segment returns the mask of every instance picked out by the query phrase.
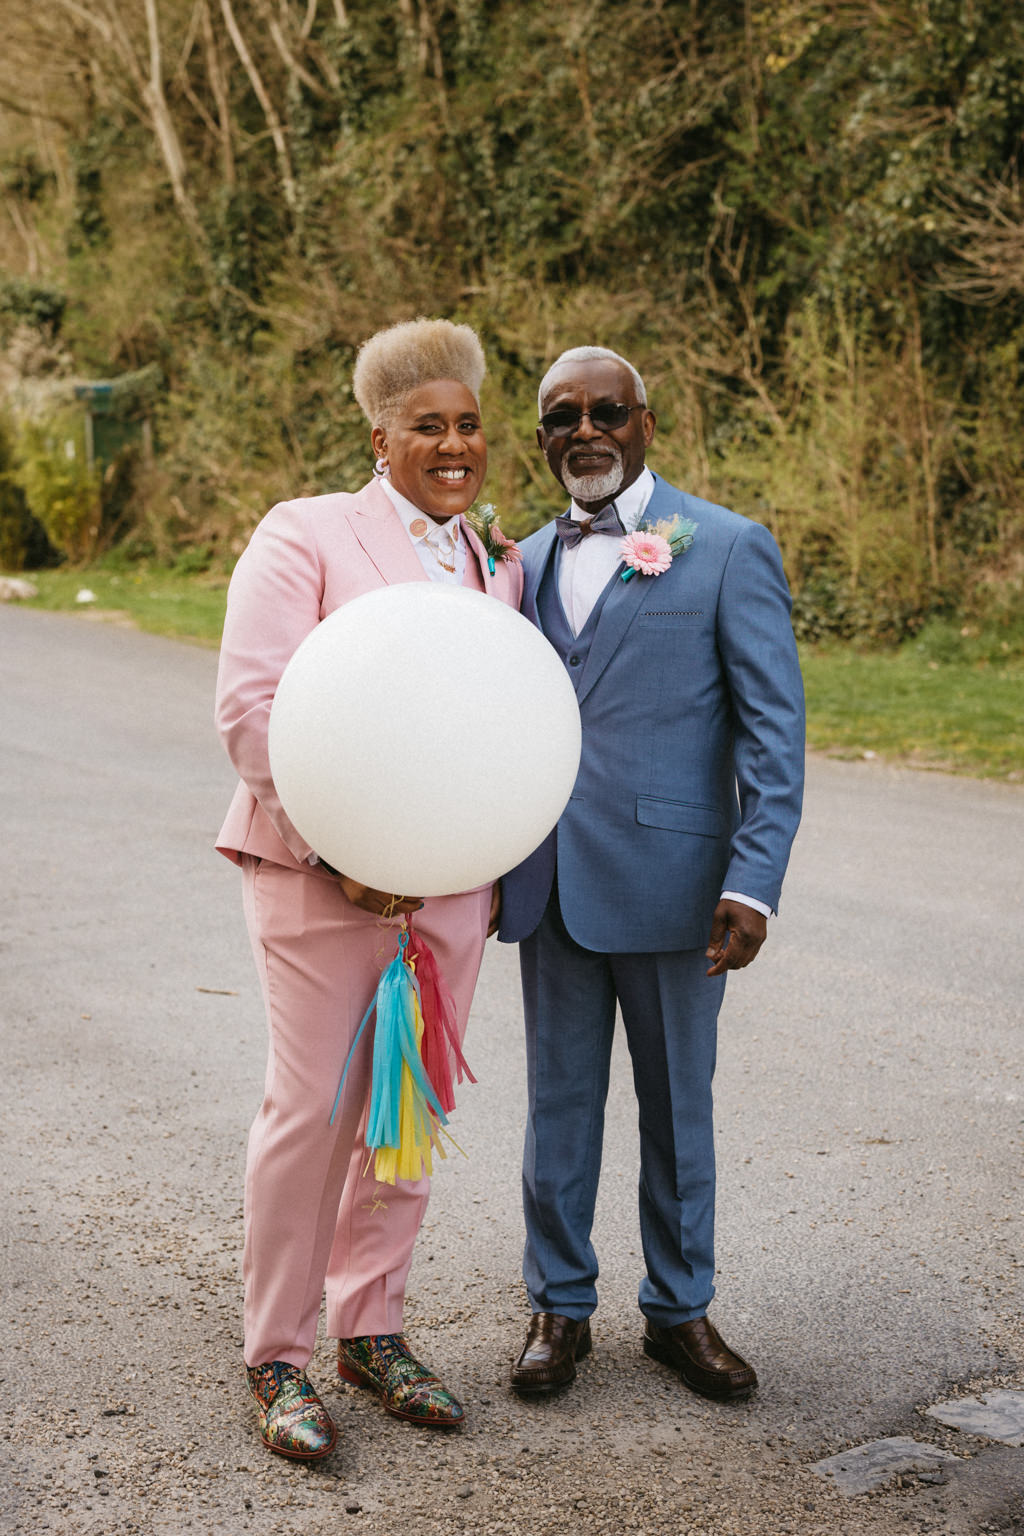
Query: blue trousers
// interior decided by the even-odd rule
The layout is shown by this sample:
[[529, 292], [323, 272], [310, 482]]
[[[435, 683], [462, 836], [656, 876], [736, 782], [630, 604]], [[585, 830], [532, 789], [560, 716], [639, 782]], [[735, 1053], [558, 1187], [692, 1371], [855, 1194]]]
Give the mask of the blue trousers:
[[528, 1063], [528, 1112], [523, 1165], [523, 1188], [526, 1235], [523, 1270], [532, 1309], [583, 1319], [596, 1309], [598, 1264], [591, 1236], [600, 1171], [616, 1001], [622, 1012], [639, 1109], [640, 1154], [639, 1213], [646, 1274], [639, 1288], [639, 1308], [657, 1325], [667, 1327], [703, 1315], [713, 1295], [715, 1174], [712, 1099], [719, 1011], [726, 977], [709, 978], [703, 950], [607, 955], [583, 949], [567, 933], [554, 895], [537, 930], [520, 945]]

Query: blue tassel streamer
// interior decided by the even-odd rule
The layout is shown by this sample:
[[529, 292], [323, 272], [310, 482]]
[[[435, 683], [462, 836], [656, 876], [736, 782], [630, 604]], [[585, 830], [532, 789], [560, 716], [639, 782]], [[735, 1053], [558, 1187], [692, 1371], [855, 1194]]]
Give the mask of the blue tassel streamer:
[[375, 995], [361, 1022], [347, 1055], [329, 1123], [333, 1125], [356, 1047], [370, 1018], [376, 1013], [367, 1142], [370, 1147], [398, 1149], [401, 1144], [400, 1116], [403, 1066], [408, 1067], [412, 1081], [412, 1111], [417, 1141], [428, 1146], [437, 1125], [447, 1125], [447, 1116], [423, 1066], [416, 1031], [416, 1015], [420, 1002], [419, 983], [404, 959], [410, 936], [403, 928], [397, 954], [381, 976]]

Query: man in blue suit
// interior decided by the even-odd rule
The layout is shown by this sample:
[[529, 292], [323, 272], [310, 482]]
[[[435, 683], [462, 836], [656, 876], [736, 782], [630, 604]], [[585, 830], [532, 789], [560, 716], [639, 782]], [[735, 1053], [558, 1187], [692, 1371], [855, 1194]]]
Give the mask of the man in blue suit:
[[[575, 687], [583, 724], [583, 757], [571, 799], [553, 834], [504, 881], [500, 939], [520, 943], [527, 1044], [529, 1102], [523, 1173], [526, 1232], [524, 1275], [533, 1313], [524, 1349], [511, 1370], [512, 1386], [523, 1396], [553, 1392], [575, 1379], [575, 1362], [590, 1350], [598, 1264], [590, 1238], [598, 1184], [616, 1003], [621, 1008], [639, 1105], [641, 1155], [639, 1211], [646, 1272], [639, 1288], [646, 1353], [675, 1369], [689, 1388], [719, 1401], [746, 1396], [757, 1386], [756, 1372], [726, 1345], [705, 1314], [713, 1295], [715, 1179], [712, 1110], [717, 1024], [727, 974], [754, 960], [776, 907], [801, 807], [804, 745], [803, 691], [790, 619], [790, 598], [777, 546], [764, 526], [675, 489], [644, 466], [657, 421], [633, 365], [606, 349], [586, 347], [563, 353], [540, 384], [538, 441], [554, 476], [573, 500], [567, 513], [524, 541], [524, 611], [559, 651]], [[620, 553], [624, 535], [659, 524], [693, 535], [660, 574], [627, 573]]]

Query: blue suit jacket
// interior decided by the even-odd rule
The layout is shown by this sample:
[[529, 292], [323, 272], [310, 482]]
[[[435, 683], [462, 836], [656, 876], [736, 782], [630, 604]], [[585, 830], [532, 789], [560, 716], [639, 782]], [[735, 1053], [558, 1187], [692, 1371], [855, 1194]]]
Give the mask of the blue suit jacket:
[[[716, 902], [725, 888], [776, 906], [801, 810], [804, 754], [803, 690], [790, 618], [790, 598], [777, 545], [764, 526], [680, 491], [658, 478], [644, 518], [650, 523], [680, 515], [698, 524], [692, 545], [660, 576], [616, 580], [605, 600], [577, 691], [583, 730], [582, 764], [568, 805], [551, 837], [504, 880], [500, 939], [513, 943], [534, 932], [556, 877], [562, 915], [569, 933], [582, 947], [601, 952], [647, 952], [705, 947]], [[536, 601], [539, 584], [558, 543], [551, 523], [522, 544], [525, 583], [523, 613], [540, 627]]]

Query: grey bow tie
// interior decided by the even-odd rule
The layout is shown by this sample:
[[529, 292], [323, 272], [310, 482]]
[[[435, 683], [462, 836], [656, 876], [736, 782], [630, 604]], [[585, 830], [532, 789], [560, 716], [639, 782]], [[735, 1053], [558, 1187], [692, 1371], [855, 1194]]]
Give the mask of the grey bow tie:
[[568, 512], [555, 518], [555, 530], [564, 547], [571, 549], [583, 538], [591, 534], [611, 534], [621, 536], [625, 533], [613, 502], [609, 503], [591, 518], [575, 521]]

